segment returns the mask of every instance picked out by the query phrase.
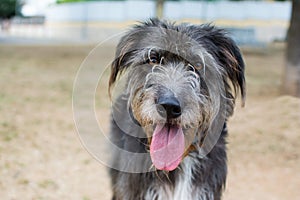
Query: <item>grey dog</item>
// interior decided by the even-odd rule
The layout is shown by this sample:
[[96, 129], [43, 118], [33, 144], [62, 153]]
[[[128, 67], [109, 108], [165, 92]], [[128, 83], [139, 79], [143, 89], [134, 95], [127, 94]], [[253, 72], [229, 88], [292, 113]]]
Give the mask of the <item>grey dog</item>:
[[203, 25], [179, 24], [172, 23], [155, 19], [151, 19], [132, 28], [121, 39], [118, 45], [115, 59], [112, 64], [109, 83], [111, 92], [114, 85], [111, 127], [111, 143], [117, 147], [112, 153], [112, 160], [110, 173], [113, 191], [113, 200], [187, 200], [191, 199], [204, 200], [220, 200], [225, 186], [227, 170], [226, 142], [227, 128], [227, 120], [233, 113], [236, 96], [240, 90], [243, 105], [245, 100], [244, 62], [239, 49], [233, 41], [227, 35], [225, 31], [209, 24]]

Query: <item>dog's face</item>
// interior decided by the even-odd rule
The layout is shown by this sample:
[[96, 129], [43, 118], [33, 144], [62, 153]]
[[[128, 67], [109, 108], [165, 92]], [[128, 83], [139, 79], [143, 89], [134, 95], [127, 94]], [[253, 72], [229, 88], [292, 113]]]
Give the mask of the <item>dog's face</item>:
[[124, 36], [118, 46], [115, 60], [112, 65], [110, 81], [110, 87], [122, 73], [127, 76], [125, 95], [128, 99], [128, 109], [134, 119], [144, 130], [147, 135], [152, 162], [157, 169], [170, 171], [175, 169], [189, 152], [200, 148], [206, 135], [216, 119], [221, 122], [223, 127], [224, 121], [233, 113], [236, 92], [239, 88], [244, 99], [245, 93], [244, 64], [239, 50], [232, 40], [227, 37], [224, 32], [209, 25], [200, 26], [168, 24], [157, 20], [153, 20], [134, 28]]

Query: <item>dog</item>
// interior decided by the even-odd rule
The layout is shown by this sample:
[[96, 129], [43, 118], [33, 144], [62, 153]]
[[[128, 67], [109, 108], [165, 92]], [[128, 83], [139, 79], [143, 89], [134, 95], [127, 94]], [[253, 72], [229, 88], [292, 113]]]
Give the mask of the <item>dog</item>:
[[156, 19], [150, 19], [131, 28], [121, 39], [117, 47], [115, 59], [112, 63], [109, 81], [109, 90], [112, 101], [112, 110], [110, 139], [115, 149], [112, 154], [110, 174], [114, 200], [217, 200], [221, 199], [226, 180], [227, 168], [226, 141], [227, 131], [227, 119], [233, 114], [236, 98], [240, 93], [244, 105], [246, 93], [244, 71], [245, 65], [240, 50], [235, 43], [224, 30], [209, 24], [200, 25], [184, 24], [177, 24]]

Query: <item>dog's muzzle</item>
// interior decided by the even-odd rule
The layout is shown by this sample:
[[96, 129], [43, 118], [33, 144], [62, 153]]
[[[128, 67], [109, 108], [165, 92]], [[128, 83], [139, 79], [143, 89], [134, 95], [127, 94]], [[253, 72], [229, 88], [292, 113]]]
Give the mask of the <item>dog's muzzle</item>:
[[157, 97], [156, 104], [156, 109], [159, 115], [165, 119], [165, 122], [155, 124], [155, 128], [152, 136], [152, 140], [150, 146], [150, 154], [153, 164], [157, 169], [162, 170], [171, 171], [177, 168], [181, 161], [182, 161], [185, 148], [185, 143], [183, 130], [179, 123], [171, 123], [182, 115], [182, 108], [179, 101], [171, 90], [164, 88], [159, 88], [161, 89]]
[[178, 100], [171, 91], [169, 91], [159, 96], [156, 103], [156, 107], [157, 111], [161, 117], [169, 119], [174, 119], [180, 116], [181, 114], [181, 108], [180, 103]]

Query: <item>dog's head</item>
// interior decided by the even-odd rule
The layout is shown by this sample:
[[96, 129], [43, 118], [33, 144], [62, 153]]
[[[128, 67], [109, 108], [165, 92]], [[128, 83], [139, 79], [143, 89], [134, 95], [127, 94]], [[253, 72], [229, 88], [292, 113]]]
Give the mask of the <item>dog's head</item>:
[[150, 21], [137, 26], [128, 32], [121, 40], [117, 48], [116, 57], [111, 68], [111, 74], [109, 83], [111, 87], [122, 74], [126, 75], [127, 79], [124, 93], [128, 101], [128, 109], [137, 123], [142, 126], [148, 137], [148, 142], [150, 146], [150, 153], [153, 164], [158, 169], [170, 171], [175, 169], [189, 152], [201, 147], [203, 141], [214, 121], [221, 122], [222, 128], [227, 118], [233, 113], [237, 91], [241, 91], [242, 101], [244, 105], [245, 93], [244, 63], [239, 49], [231, 39], [227, 37], [225, 32], [210, 25], [204, 25], [198, 26], [186, 24], [177, 25], [157, 20]]

